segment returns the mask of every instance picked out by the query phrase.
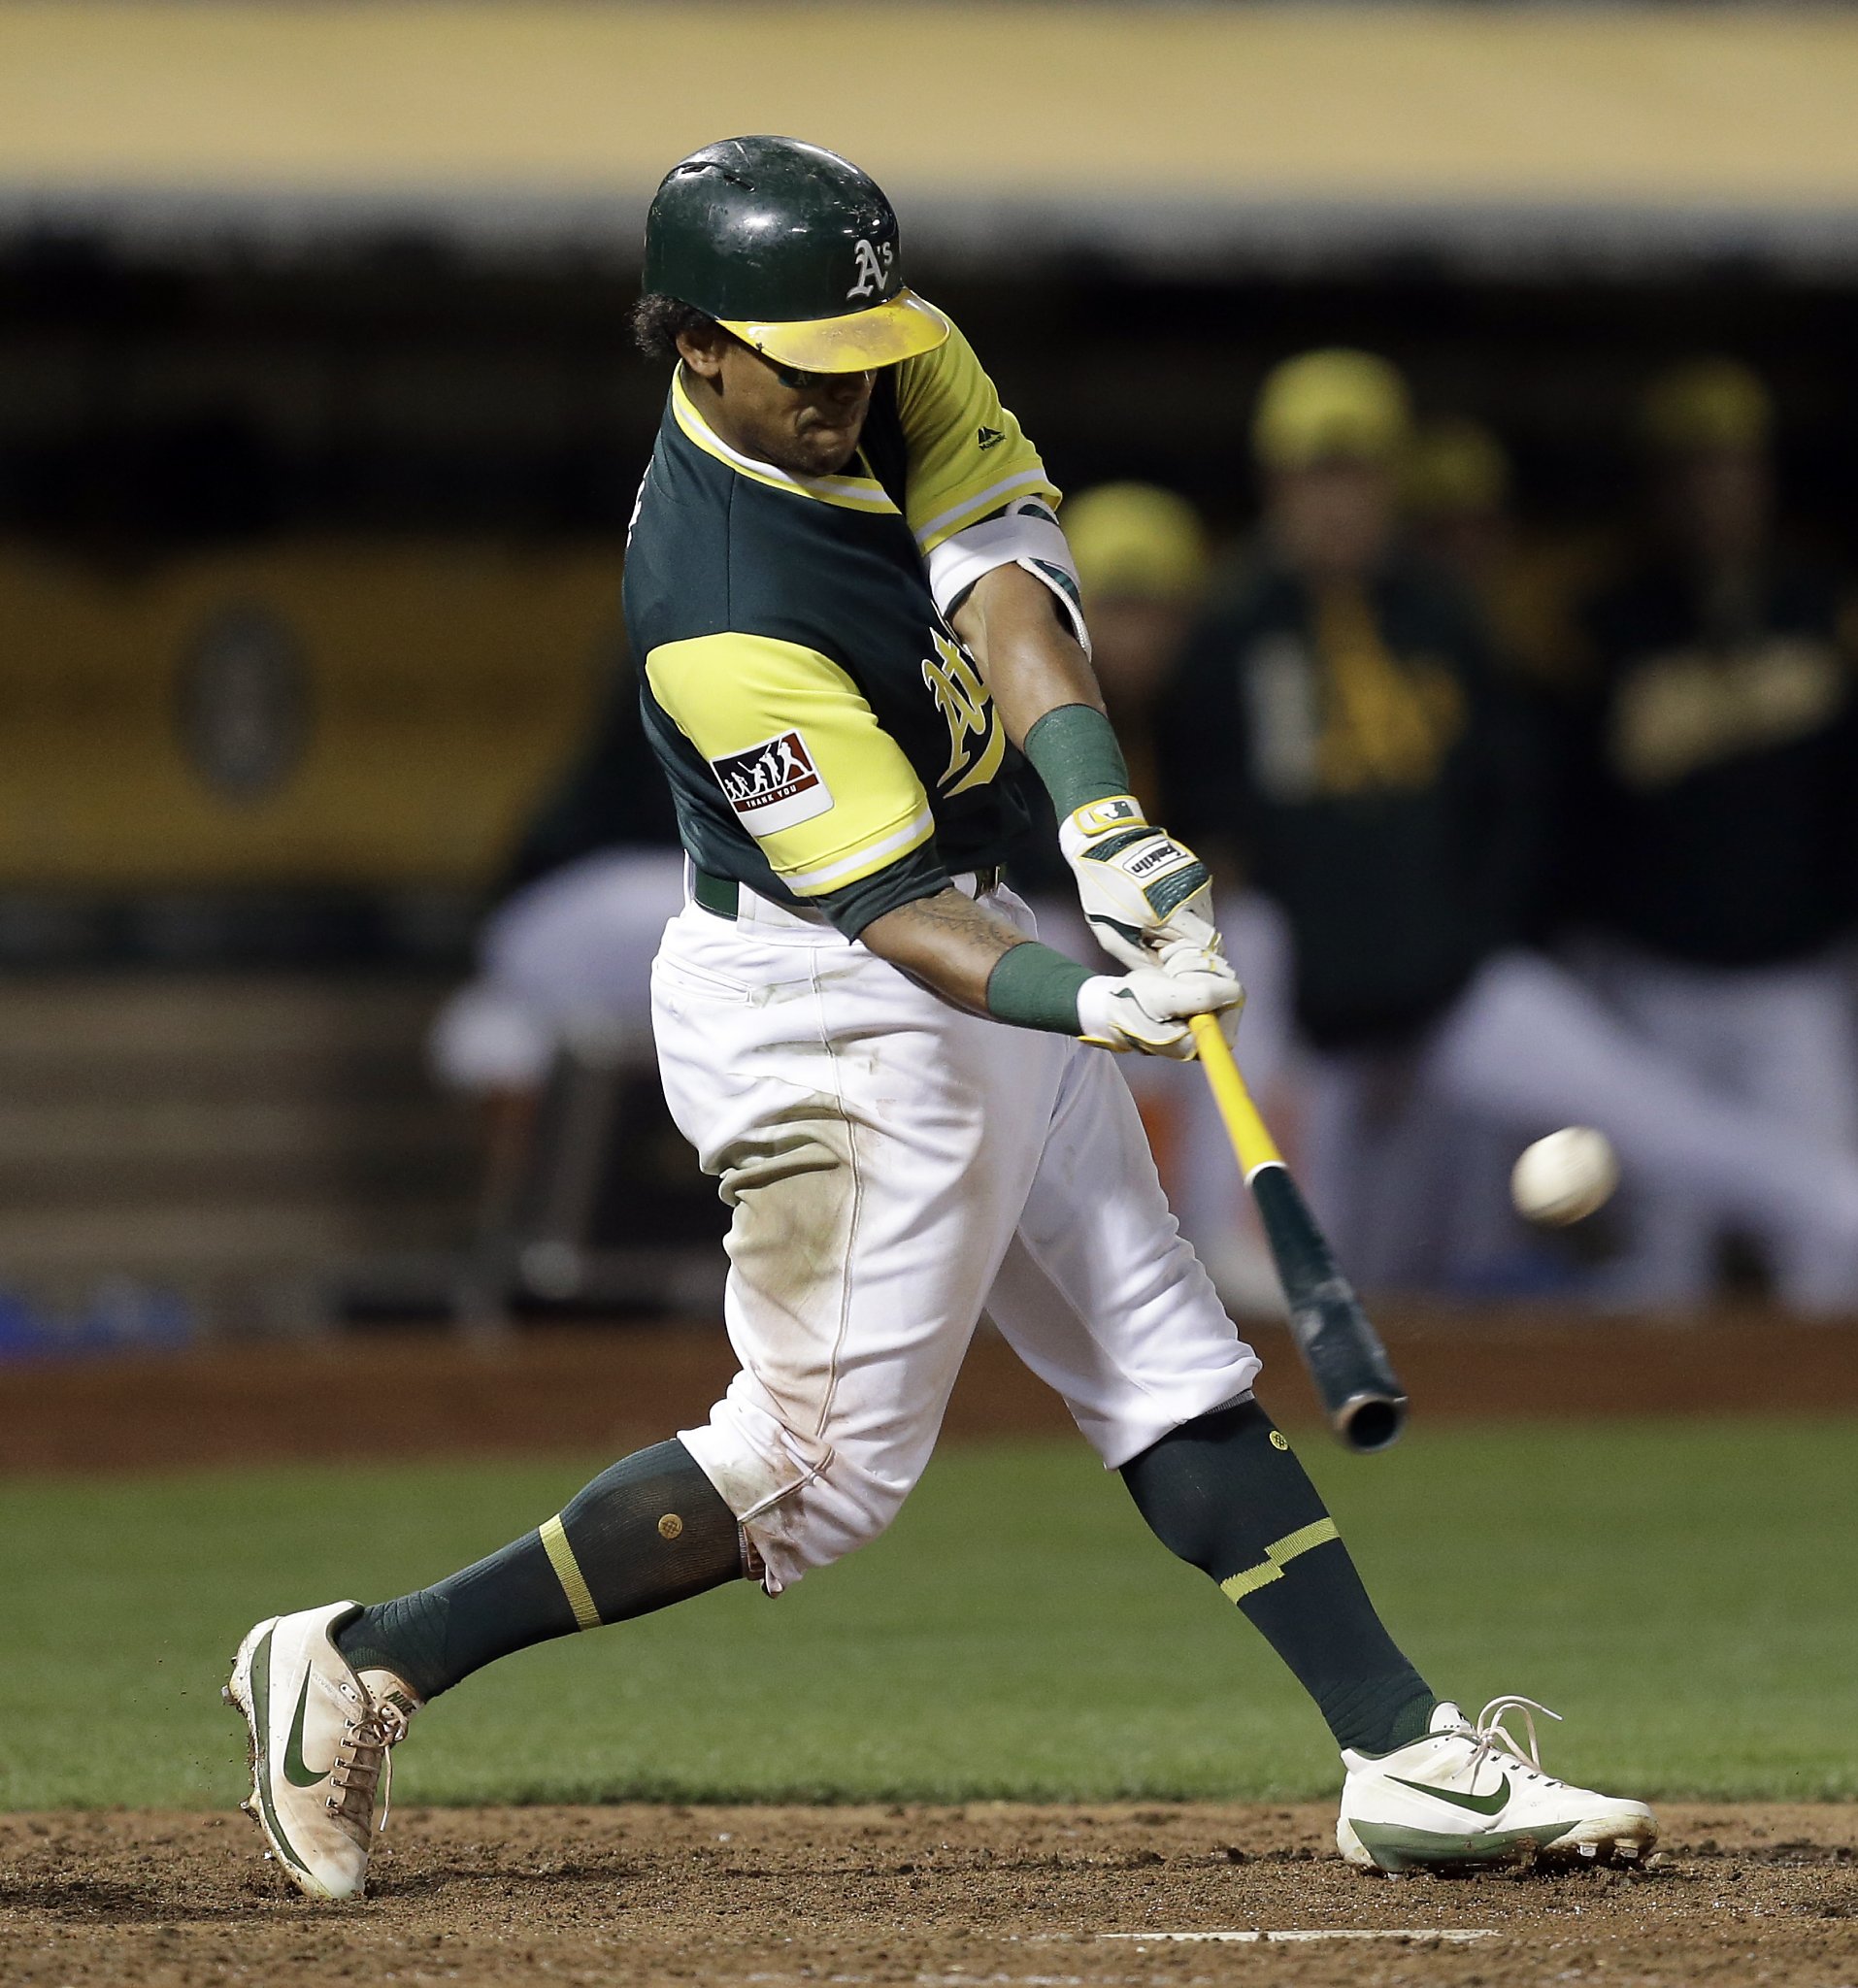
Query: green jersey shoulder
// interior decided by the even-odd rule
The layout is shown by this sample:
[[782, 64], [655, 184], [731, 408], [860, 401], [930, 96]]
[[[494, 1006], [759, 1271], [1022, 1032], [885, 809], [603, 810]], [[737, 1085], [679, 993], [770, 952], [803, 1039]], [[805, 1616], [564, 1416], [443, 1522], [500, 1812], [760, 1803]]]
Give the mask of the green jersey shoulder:
[[675, 379], [629, 538], [624, 599], [647, 735], [671, 781], [684, 845], [698, 867], [780, 900], [816, 901], [846, 931], [945, 882], [948, 874], [998, 864], [1025, 820], [1018, 767], [980, 675], [938, 611], [925, 561], [963, 528], [1017, 500], [1056, 507], [1058, 491], [958, 333], [939, 349], [880, 375], [860, 450], [841, 475], [802, 479], [738, 453], [708, 426], [680, 378]]

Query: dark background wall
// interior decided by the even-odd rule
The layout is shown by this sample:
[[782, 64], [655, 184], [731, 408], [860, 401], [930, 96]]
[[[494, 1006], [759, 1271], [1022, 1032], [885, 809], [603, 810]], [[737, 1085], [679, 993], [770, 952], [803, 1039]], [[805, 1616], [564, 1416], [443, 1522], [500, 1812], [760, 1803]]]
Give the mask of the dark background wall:
[[[424, 240], [385, 239], [280, 261], [249, 251], [126, 256], [82, 239], [42, 239], [0, 248], [0, 530], [121, 548], [321, 531], [607, 535], [622, 531], [663, 393], [660, 377], [629, 352], [625, 323], [637, 277], [618, 261], [475, 259]], [[1631, 499], [1629, 426], [1635, 390], [1664, 361], [1723, 350], [1761, 368], [1778, 395], [1789, 508], [1799, 525], [1837, 548], [1858, 525], [1858, 403], [1848, 384], [1858, 335], [1858, 284], [1725, 262], [1518, 280], [1404, 256], [1297, 272], [1240, 268], [1197, 281], [1077, 260], [1002, 275], [931, 262], [913, 272], [919, 287], [955, 313], [1067, 484], [1134, 474], [1178, 484], [1228, 527], [1245, 516], [1244, 430], [1253, 388], [1273, 360], [1316, 343], [1364, 344], [1408, 368], [1423, 412], [1473, 414], [1493, 423], [1515, 451], [1525, 519], [1560, 530], [1613, 518]]]

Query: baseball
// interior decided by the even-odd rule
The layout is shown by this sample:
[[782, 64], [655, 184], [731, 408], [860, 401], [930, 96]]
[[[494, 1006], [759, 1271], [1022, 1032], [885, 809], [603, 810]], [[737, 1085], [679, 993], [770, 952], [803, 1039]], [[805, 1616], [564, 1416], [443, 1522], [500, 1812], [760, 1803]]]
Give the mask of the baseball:
[[1619, 1179], [1619, 1167], [1613, 1145], [1604, 1133], [1591, 1127], [1576, 1126], [1561, 1129], [1530, 1144], [1517, 1158], [1511, 1174], [1511, 1197], [1517, 1211], [1530, 1221], [1546, 1226], [1565, 1226], [1591, 1214], [1609, 1199]]

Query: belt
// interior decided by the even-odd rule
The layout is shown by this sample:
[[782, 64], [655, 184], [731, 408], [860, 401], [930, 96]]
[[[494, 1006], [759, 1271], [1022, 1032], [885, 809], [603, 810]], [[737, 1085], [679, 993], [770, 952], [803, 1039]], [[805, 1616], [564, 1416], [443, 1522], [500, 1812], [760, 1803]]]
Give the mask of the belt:
[[[757, 903], [805, 923], [827, 923], [824, 913], [805, 906], [783, 905], [750, 891], [750, 887], [692, 867], [691, 898], [699, 907], [718, 917], [735, 920], [742, 916], [742, 895], [746, 893]], [[999, 887], [1005, 874], [1001, 865], [954, 876], [951, 882], [966, 895], [979, 898]]]

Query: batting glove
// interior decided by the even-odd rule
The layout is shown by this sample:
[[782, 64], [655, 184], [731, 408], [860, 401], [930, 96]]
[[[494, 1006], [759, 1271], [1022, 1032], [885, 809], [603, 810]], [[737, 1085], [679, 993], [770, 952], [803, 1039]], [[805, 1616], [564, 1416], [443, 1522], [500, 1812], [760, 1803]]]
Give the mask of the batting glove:
[[1245, 995], [1229, 966], [1215, 950], [1176, 941], [1165, 949], [1160, 966], [1140, 966], [1123, 977], [1098, 976], [1082, 983], [1078, 996], [1079, 1034], [1085, 1042], [1119, 1052], [1131, 1051], [1191, 1061], [1198, 1051], [1188, 1022], [1193, 1015], [1214, 1013], [1229, 1043], [1234, 1040]]
[[1219, 944], [1211, 914], [1210, 875], [1204, 863], [1181, 843], [1147, 822], [1136, 798], [1123, 795], [1093, 801], [1076, 810], [1059, 825], [1060, 845], [1075, 877], [1084, 917], [1104, 948], [1130, 969], [1151, 967], [1168, 945], [1180, 943], [1214, 951]]

